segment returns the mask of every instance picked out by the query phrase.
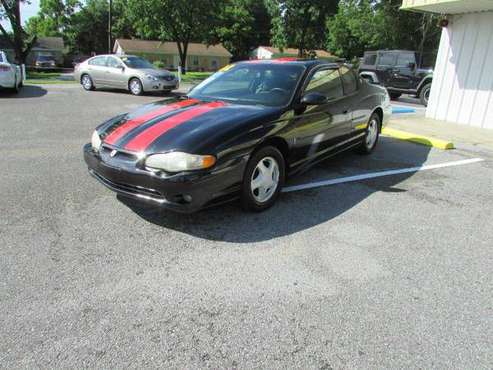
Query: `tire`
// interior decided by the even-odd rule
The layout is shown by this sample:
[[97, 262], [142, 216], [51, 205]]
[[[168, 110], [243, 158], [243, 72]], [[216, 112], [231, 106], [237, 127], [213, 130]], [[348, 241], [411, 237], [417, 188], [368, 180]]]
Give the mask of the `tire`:
[[244, 173], [241, 196], [241, 202], [243, 209], [247, 211], [260, 212], [270, 208], [276, 201], [284, 184], [285, 176], [285, 162], [283, 156], [279, 150], [272, 146], [266, 146], [261, 148], [252, 155], [247, 165]]
[[424, 85], [421, 90], [419, 96], [421, 104], [422, 104], [426, 107], [427, 107], [429, 99], [429, 95], [431, 90], [431, 83], [427, 83], [429, 84]]
[[19, 93], [19, 86], [17, 82], [17, 78], [15, 78], [14, 83], [14, 85], [12, 89], [10, 90], [15, 94]]
[[138, 96], [143, 94], [143, 86], [141, 81], [137, 78], [133, 78], [129, 81], [128, 88], [131, 94]]
[[373, 113], [369, 120], [367, 129], [365, 134], [364, 139], [360, 146], [357, 148], [357, 152], [361, 154], [367, 155], [371, 153], [375, 148], [378, 142], [380, 131], [381, 125], [381, 121], [380, 117], [377, 113]]
[[81, 84], [83, 88], [87, 91], [91, 91], [95, 90], [95, 87], [92, 78], [87, 74], [83, 74], [81, 77]]
[[401, 93], [393, 92], [389, 92], [389, 97], [390, 95], [391, 100], [396, 100], [402, 95]]

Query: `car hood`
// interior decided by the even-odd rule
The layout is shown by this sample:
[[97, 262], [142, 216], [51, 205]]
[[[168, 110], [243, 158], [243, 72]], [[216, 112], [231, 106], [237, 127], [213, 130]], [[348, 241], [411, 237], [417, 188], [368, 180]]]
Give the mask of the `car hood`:
[[149, 75], [157, 77], [166, 76], [174, 76], [171, 72], [163, 70], [158, 70], [150, 68], [146, 69], [132, 69], [135, 71], [144, 75]]
[[272, 107], [232, 104], [220, 101], [207, 102], [194, 99], [183, 99], [177, 98], [164, 100], [143, 106], [132, 112], [118, 116], [102, 124], [97, 129], [104, 143], [121, 150], [146, 154], [171, 151], [181, 151], [197, 154], [216, 154], [219, 146], [223, 146], [227, 142], [258, 127], [263, 124], [279, 118], [282, 109]]

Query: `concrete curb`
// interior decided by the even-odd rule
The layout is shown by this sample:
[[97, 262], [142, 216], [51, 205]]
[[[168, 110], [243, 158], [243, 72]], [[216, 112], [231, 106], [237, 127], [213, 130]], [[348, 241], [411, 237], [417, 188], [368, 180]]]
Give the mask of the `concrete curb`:
[[433, 147], [444, 150], [454, 149], [454, 144], [451, 142], [443, 140], [416, 134], [394, 129], [385, 126], [382, 130], [383, 135], [391, 137], [424, 145]]

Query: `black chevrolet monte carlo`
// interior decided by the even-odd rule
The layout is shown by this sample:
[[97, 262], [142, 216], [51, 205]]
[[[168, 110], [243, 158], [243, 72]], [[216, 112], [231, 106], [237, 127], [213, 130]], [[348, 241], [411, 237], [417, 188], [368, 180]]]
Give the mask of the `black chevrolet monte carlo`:
[[287, 178], [323, 159], [349, 149], [354, 149], [363, 154], [371, 153], [377, 144], [380, 132], [391, 112], [389, 97], [385, 89], [362, 81], [349, 67], [315, 60], [278, 59], [273, 60], [241, 62], [225, 67], [192, 89], [188, 95], [159, 101], [113, 118], [97, 127], [90, 143], [84, 146], [84, 155], [90, 174], [107, 187], [121, 195], [179, 212], [192, 212], [239, 197], [245, 210], [264, 211], [275, 202]]

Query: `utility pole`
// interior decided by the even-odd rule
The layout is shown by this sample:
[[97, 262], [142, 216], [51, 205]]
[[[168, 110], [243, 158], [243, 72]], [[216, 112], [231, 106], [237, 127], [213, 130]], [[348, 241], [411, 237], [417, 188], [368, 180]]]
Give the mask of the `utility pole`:
[[109, 0], [109, 4], [108, 21], [108, 53], [111, 54], [112, 50], [112, 0]]

